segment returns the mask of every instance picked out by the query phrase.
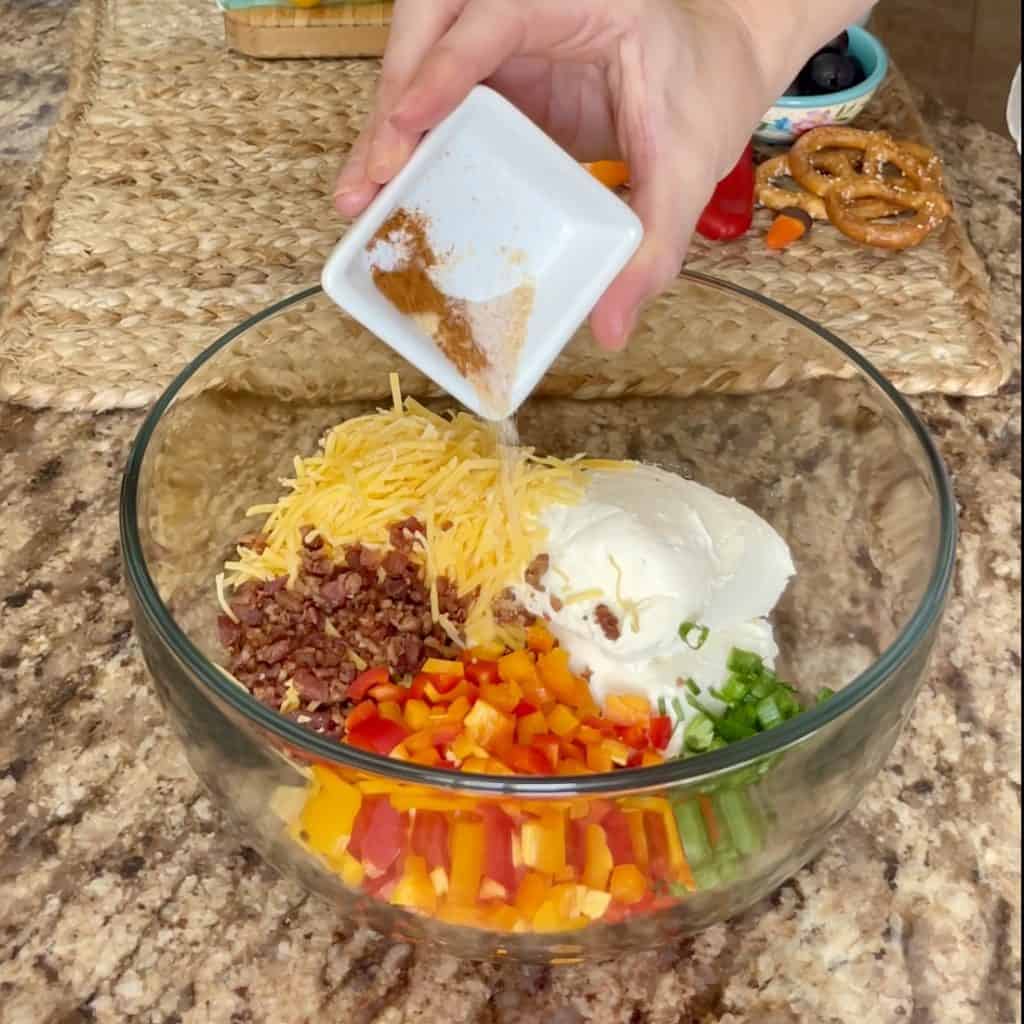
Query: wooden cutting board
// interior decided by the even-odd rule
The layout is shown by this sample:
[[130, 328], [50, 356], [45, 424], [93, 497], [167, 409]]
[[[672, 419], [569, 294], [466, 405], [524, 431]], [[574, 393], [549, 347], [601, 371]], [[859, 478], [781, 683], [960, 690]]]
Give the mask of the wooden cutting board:
[[286, 4], [273, 7], [254, 7], [223, 11], [226, 41], [230, 48], [251, 57], [269, 59], [378, 57], [383, 53], [391, 19], [393, 2], [369, 2], [303, 7]]

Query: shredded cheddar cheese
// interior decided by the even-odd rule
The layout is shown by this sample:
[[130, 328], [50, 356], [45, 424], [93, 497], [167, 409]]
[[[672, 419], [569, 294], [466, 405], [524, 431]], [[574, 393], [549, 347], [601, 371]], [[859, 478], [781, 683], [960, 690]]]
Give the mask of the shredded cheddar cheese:
[[430, 590], [432, 616], [454, 640], [459, 633], [441, 613], [437, 595], [437, 579], [448, 577], [462, 596], [476, 595], [467, 617], [465, 641], [472, 645], [487, 643], [503, 634], [493, 621], [492, 603], [505, 588], [522, 581], [527, 565], [542, 551], [546, 536], [538, 516], [551, 503], [575, 504], [583, 498], [586, 471], [609, 465], [605, 461], [535, 456], [531, 449], [502, 447], [493, 428], [468, 414], [440, 417], [412, 399], [403, 400], [395, 377], [392, 378], [393, 408], [340, 423], [323, 438], [318, 454], [295, 460], [293, 478], [281, 481], [287, 492], [275, 503], [253, 507], [248, 514], [266, 516], [262, 532], [267, 544], [262, 552], [239, 546], [236, 559], [226, 563], [228, 585], [287, 576], [294, 583], [302, 564], [302, 527], [312, 528], [334, 552], [357, 542], [373, 546], [386, 546], [390, 525], [414, 516], [427, 530], [418, 550]]

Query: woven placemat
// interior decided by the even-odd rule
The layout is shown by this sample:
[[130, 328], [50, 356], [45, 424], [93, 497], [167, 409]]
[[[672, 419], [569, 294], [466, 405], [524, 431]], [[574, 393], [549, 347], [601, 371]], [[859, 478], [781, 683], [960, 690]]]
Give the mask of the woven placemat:
[[[253, 61], [225, 49], [220, 20], [210, 0], [181, 0], [165, 5], [81, 0], [68, 96], [13, 240], [0, 325], [0, 396], [26, 404], [97, 410], [148, 405], [182, 365], [225, 330], [271, 303], [318, 280], [323, 260], [343, 228], [329, 208], [334, 174], [371, 101], [377, 65], [366, 61]], [[782, 256], [767, 253], [762, 239], [767, 213], [747, 239], [727, 244], [696, 242], [689, 266], [759, 291], [823, 323], [857, 346], [905, 392], [992, 393], [1007, 378], [1007, 359], [990, 320], [984, 271], [957, 219], [919, 248], [895, 255], [858, 248], [824, 226]], [[596, 351], [583, 330], [542, 385], [546, 392], [590, 398], [619, 393], [684, 394], [703, 388], [744, 391], [835, 371], [835, 364], [779, 360], [741, 330], [715, 341], [714, 357], [673, 341], [689, 315], [683, 283], [650, 306], [627, 359], [611, 360]], [[373, 367], [384, 369], [393, 356], [342, 317], [318, 317], [308, 330], [321, 333], [335, 363], [364, 366], [368, 345], [374, 349]], [[903, 82], [894, 73], [865, 118], [901, 136], [922, 138], [923, 129]], [[379, 374], [346, 374], [345, 397], [378, 397], [385, 383]]]

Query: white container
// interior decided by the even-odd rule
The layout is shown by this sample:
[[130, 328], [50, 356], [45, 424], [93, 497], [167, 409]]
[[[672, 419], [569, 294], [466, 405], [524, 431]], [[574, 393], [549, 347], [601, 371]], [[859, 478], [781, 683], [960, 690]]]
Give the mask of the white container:
[[1012, 83], [1007, 110], [1007, 121], [1010, 133], [1017, 145], [1019, 155], [1021, 152], [1021, 124], [1022, 108], [1021, 85], [1021, 66], [1019, 65]]
[[[325, 292], [339, 306], [472, 411], [493, 420], [513, 413], [536, 385], [640, 244], [643, 228], [633, 211], [508, 102], [487, 87], [476, 87], [463, 104], [423, 140], [408, 163], [350, 228], [329, 258], [321, 277]], [[487, 401], [412, 317], [401, 314], [377, 289], [371, 276], [375, 258], [368, 250], [382, 225], [398, 208], [416, 212], [427, 221], [432, 249], [445, 257], [430, 274], [439, 289], [453, 299], [490, 306], [521, 289], [533, 288], [533, 298], [518, 359], [512, 366], [511, 378], [497, 403]]]

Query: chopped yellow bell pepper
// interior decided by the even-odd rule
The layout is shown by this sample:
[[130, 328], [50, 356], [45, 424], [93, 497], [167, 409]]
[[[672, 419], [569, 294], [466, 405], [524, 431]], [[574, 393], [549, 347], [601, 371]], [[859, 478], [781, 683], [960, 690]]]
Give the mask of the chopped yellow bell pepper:
[[585, 838], [585, 864], [582, 881], [591, 890], [607, 890], [609, 881], [614, 864], [614, 860], [608, 845], [603, 827], [596, 824], [591, 824], [586, 827]]
[[300, 820], [300, 824], [307, 837], [311, 848], [328, 857], [337, 857], [343, 851], [351, 834], [353, 824], [361, 806], [362, 796], [359, 789], [345, 782], [329, 769], [314, 765], [313, 773], [318, 785], [316, 792], [305, 804]]
[[564, 813], [548, 811], [539, 818], [525, 822], [522, 827], [521, 833], [524, 863], [530, 867], [554, 876], [558, 874], [566, 867], [566, 827]]
[[478, 901], [485, 851], [485, 833], [483, 822], [458, 820], [451, 825], [449, 836], [449, 850], [451, 862], [451, 872], [449, 883], [448, 902], [458, 905], [467, 906], [475, 905]]
[[426, 675], [430, 675], [463, 678], [465, 673], [464, 663], [460, 661], [427, 658], [420, 671]]
[[610, 906], [612, 898], [610, 893], [587, 889], [579, 904], [580, 914], [594, 921], [604, 916]]
[[489, 912], [487, 919], [489, 926], [498, 931], [509, 932], [515, 931], [522, 924], [522, 918], [516, 908], [503, 903], [496, 906]]
[[644, 812], [640, 810], [630, 810], [625, 812], [625, 817], [628, 824], [629, 832], [633, 850], [637, 865], [645, 870], [649, 864], [649, 846], [646, 833], [644, 818]]
[[505, 651], [504, 645], [497, 643], [480, 645], [468, 649], [465, 653], [469, 660], [486, 661], [497, 661], [504, 655]]
[[430, 708], [424, 701], [417, 699], [411, 699], [406, 702], [404, 709], [405, 724], [414, 732], [418, 732], [426, 727], [430, 720]]
[[465, 729], [474, 740], [483, 747], [491, 748], [503, 737], [510, 737], [513, 731], [513, 726], [510, 720], [492, 705], [481, 699], [476, 702], [463, 721]]
[[406, 858], [402, 875], [390, 899], [393, 904], [432, 913], [437, 909], [437, 895], [427, 869], [425, 860], [420, 856], [411, 855]]
[[349, 888], [358, 889], [363, 883], [365, 876], [365, 870], [361, 862], [346, 851], [338, 858], [332, 860], [333, 865], [339, 873], [342, 880]]
[[397, 702], [391, 701], [386, 701], [378, 704], [378, 713], [380, 717], [391, 721], [401, 726], [406, 727], [406, 722], [402, 708]]

